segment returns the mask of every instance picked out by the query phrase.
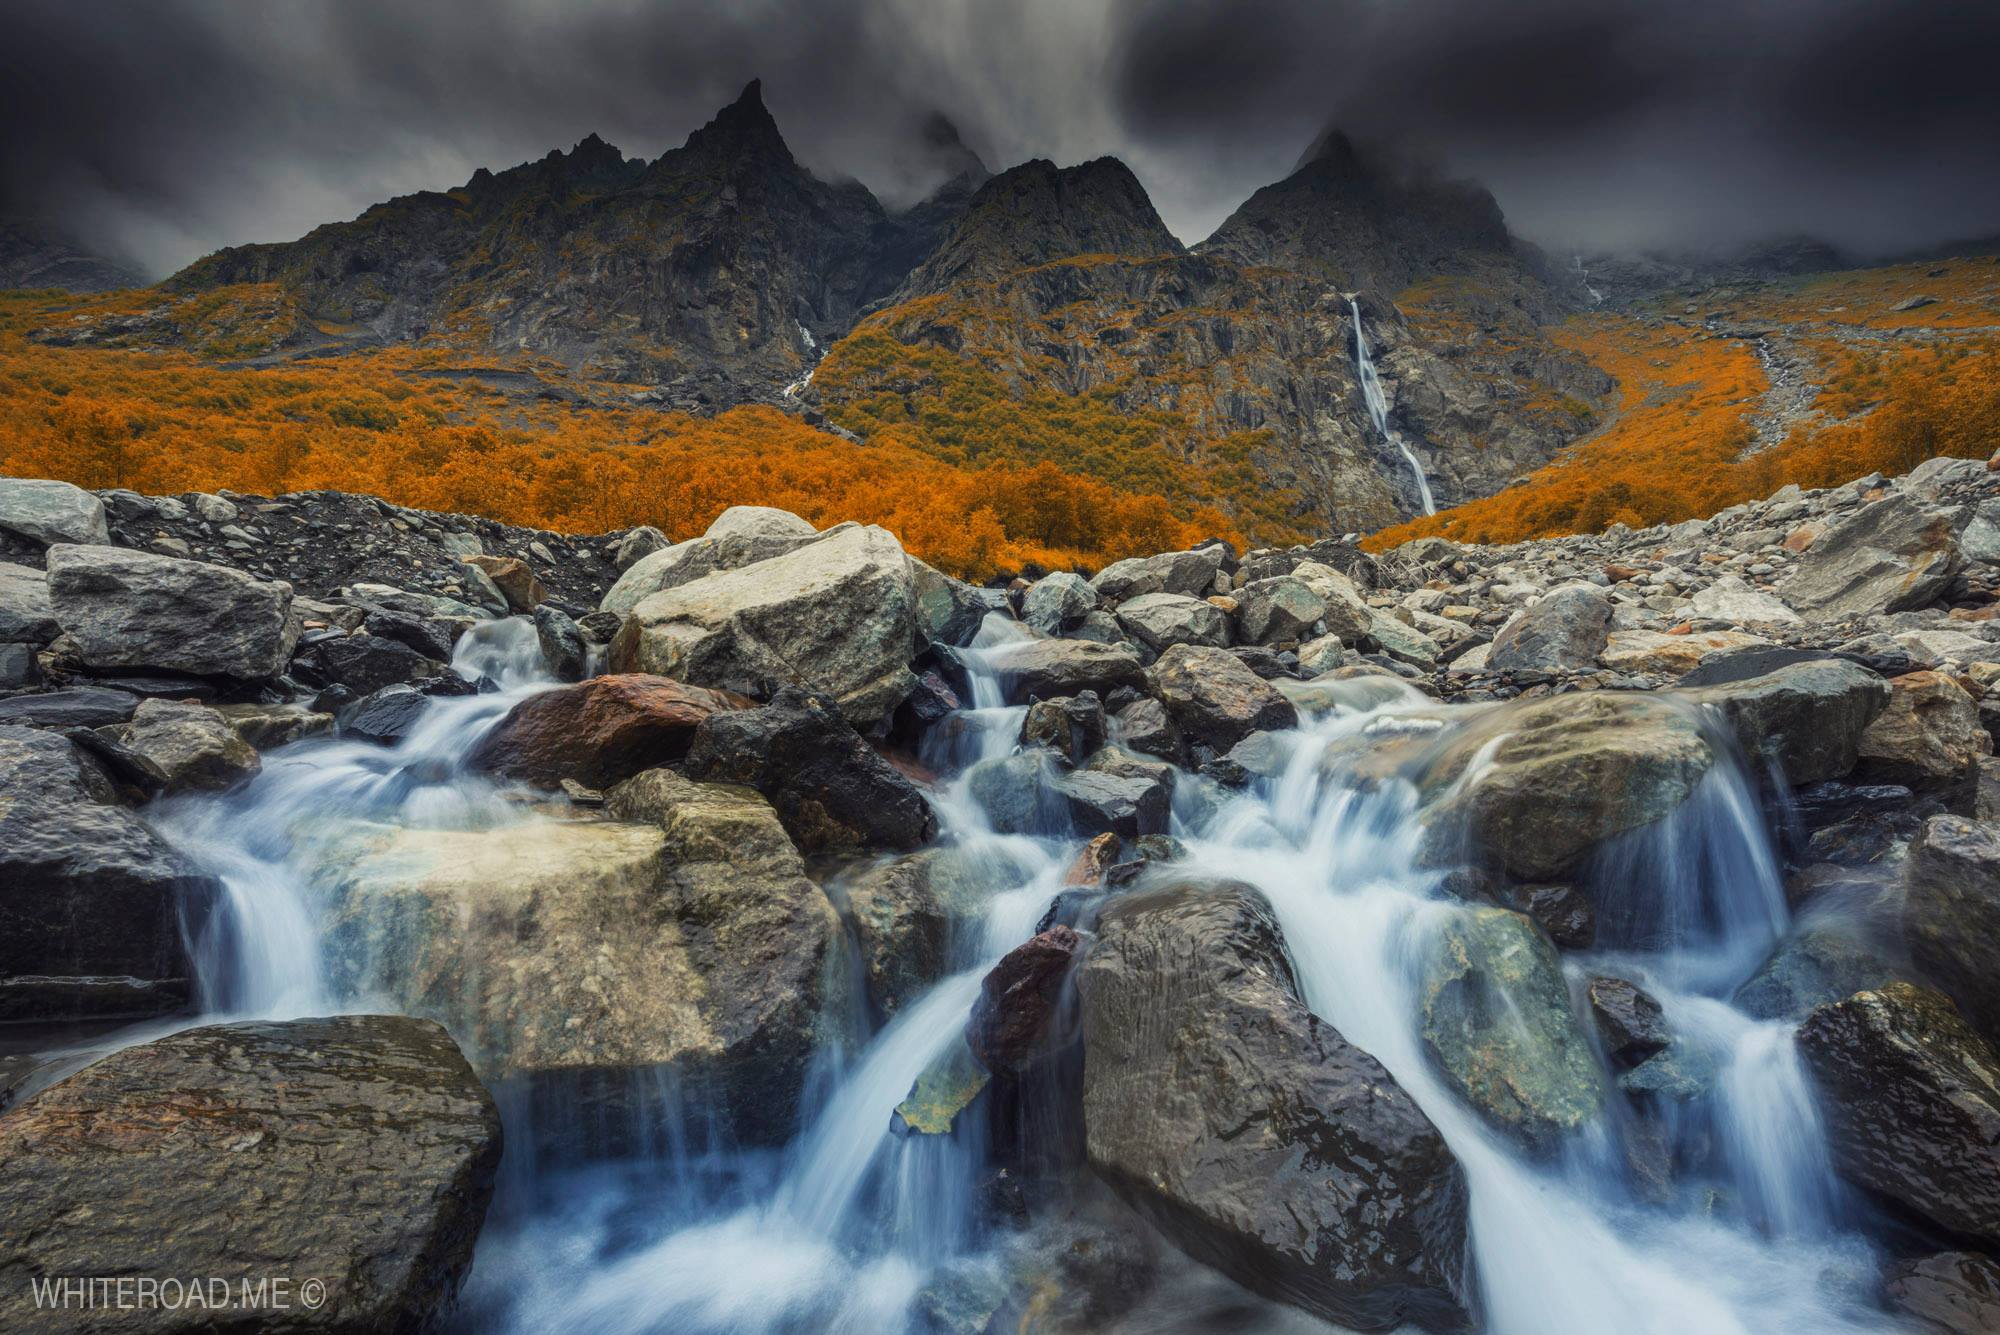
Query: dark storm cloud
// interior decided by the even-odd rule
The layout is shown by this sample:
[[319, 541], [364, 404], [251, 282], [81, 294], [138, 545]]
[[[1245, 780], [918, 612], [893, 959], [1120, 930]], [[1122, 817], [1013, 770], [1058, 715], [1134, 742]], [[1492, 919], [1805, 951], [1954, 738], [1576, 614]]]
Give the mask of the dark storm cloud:
[[1251, 190], [1282, 175], [1326, 123], [1492, 185], [1518, 229], [1559, 244], [1721, 243], [1803, 229], [1861, 248], [1891, 248], [2000, 229], [2000, 5], [1826, 0], [1628, 4], [1625, 0], [975, 0], [424, 0], [154, 0], [144, 3], [13, 0], [0, 17], [0, 113], [7, 129], [0, 212], [57, 215], [91, 241], [163, 272], [223, 243], [288, 238], [398, 192], [455, 185], [481, 166], [508, 166], [597, 131], [631, 155], [657, 156], [756, 77], [797, 155], [824, 175], [855, 174], [892, 202], [913, 200], [940, 170], [925, 126], [941, 110], [995, 167], [1040, 155], [1067, 162], [1109, 152], [1129, 160], [1178, 234], [1198, 240]]
[[[1373, 0], [1125, 0], [1117, 26], [1131, 35], [1113, 79], [1121, 126], [1141, 151], [1199, 145], [1199, 159], [1239, 179], [1228, 163], [1273, 170], [1279, 142], [1300, 143], [1327, 122], [1490, 184], [1518, 229], [1550, 240], [1619, 245], [1723, 244], [1806, 230], [1864, 250], [1890, 249], [2000, 229], [2000, 4], [1943, 0], [1671, 0]], [[1216, 217], [1201, 180], [1175, 180], [1182, 216]]]

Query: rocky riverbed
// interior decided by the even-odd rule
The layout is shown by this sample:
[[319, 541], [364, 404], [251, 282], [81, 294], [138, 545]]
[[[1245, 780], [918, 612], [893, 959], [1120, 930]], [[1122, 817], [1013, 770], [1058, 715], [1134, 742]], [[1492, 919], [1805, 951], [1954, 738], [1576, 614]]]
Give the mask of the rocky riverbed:
[[[1483, 549], [1428, 539], [1374, 557], [1342, 542], [1244, 553], [1219, 545], [975, 588], [923, 565], [883, 529], [737, 507], [700, 535], [540, 533], [339, 494], [151, 497], [0, 478], [0, 1327], [74, 1329], [34, 1297], [41, 1280], [289, 1274], [332, 1299], [261, 1323], [283, 1329], [469, 1328], [1050, 1330], [1232, 1328], [1995, 1330], [2000, 1318], [2000, 1026], [1991, 947], [2000, 916], [2000, 472], [1939, 458], [1902, 477], [1778, 495], [1699, 522]], [[134, 1315], [134, 1329], [216, 1329], [186, 1305]]]

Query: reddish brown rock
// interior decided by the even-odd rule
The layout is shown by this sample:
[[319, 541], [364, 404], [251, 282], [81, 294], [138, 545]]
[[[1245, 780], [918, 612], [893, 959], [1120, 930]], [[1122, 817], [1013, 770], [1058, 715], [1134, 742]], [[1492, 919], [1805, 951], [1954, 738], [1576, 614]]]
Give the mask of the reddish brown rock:
[[1077, 856], [1065, 873], [1062, 884], [1067, 887], [1101, 885], [1106, 874], [1117, 859], [1122, 839], [1115, 833], [1107, 832], [1094, 837]]
[[1069, 970], [1082, 944], [1082, 937], [1070, 927], [1058, 925], [1045, 930], [1008, 953], [986, 976], [964, 1033], [972, 1053], [987, 1070], [996, 1074], [1018, 1074], [1049, 1050], [1051, 1031], [1055, 1027]]
[[511, 609], [517, 613], [531, 612], [547, 599], [547, 590], [525, 562], [519, 558], [481, 555], [463, 557], [464, 562], [484, 572], [506, 599]]
[[473, 768], [553, 789], [567, 777], [591, 788], [602, 789], [647, 769], [677, 761], [686, 755], [696, 727], [713, 714], [747, 708], [753, 702], [731, 693], [693, 686], [650, 674], [620, 674], [596, 678], [581, 684], [536, 694], [518, 703], [474, 749], [469, 762]]

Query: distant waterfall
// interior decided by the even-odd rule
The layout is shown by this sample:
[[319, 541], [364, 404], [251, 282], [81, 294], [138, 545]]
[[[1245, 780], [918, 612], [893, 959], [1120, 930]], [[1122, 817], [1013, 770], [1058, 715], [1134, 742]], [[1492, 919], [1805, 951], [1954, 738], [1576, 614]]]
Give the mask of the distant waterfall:
[[1362, 323], [1357, 299], [1350, 298], [1350, 308], [1353, 318], [1357, 371], [1367, 407], [1374, 425], [1381, 436], [1400, 452], [1408, 463], [1415, 478], [1423, 510], [1426, 515], [1435, 514], [1436, 510], [1432, 492], [1422, 465], [1402, 439], [1389, 425], [1386, 397], [1371, 359]]

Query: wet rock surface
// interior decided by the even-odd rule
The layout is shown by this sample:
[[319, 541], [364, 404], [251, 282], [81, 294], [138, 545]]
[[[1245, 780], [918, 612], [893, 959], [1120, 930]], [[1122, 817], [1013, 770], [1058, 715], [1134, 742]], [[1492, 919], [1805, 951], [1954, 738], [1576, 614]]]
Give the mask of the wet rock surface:
[[293, 1286], [286, 1305], [232, 1320], [233, 1313], [185, 1303], [119, 1312], [120, 1328], [151, 1331], [257, 1328], [276, 1331], [416, 1330], [447, 1313], [466, 1274], [494, 1186], [503, 1137], [496, 1107], [442, 1027], [399, 1016], [363, 1015], [195, 1028], [115, 1053], [0, 1114], [0, 1283], [0, 1323], [21, 1332], [76, 1330], [78, 1312], [36, 1307], [29, 1281], [44, 1277], [176, 1278], [183, 1283], [222, 1280], [231, 1293], [281, 1275]]
[[1097, 939], [1078, 974], [1085, 1053], [1084, 1110], [1091, 1164], [1179, 1247], [1252, 1288], [1338, 1322], [1376, 1329], [1407, 1321], [1447, 1330], [1467, 1324], [1463, 1275], [1465, 1191], [1460, 1171], [1436, 1130], [1378, 1063], [1343, 1040], [1300, 1003], [1268, 906], [1245, 886], [1185, 886], [1127, 897], [1100, 916]]

